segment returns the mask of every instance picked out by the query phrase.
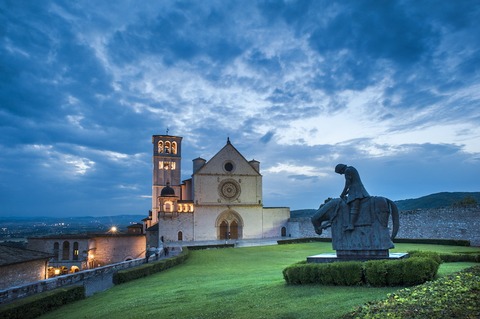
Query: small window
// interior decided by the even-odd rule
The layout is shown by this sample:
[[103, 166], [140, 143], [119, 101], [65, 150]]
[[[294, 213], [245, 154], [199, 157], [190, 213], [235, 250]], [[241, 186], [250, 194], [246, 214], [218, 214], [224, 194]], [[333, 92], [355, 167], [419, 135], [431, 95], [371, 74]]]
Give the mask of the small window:
[[79, 256], [79, 246], [78, 242], [74, 242], [73, 247], [73, 260], [78, 260]]
[[179, 231], [178, 234], [178, 241], [182, 241], [183, 239], [183, 235], [182, 231]]
[[228, 162], [224, 164], [224, 168], [226, 170], [224, 171], [231, 172], [234, 170], [234, 166], [232, 162]]

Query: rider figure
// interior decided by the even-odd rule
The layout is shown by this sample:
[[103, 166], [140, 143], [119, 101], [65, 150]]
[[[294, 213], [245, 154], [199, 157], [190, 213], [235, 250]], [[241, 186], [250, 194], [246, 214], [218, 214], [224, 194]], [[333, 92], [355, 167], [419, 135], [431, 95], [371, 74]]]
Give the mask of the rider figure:
[[355, 224], [358, 219], [361, 199], [365, 198], [370, 196], [364, 187], [360, 178], [358, 171], [354, 167], [343, 164], [338, 164], [335, 168], [336, 173], [345, 175], [345, 186], [339, 198], [345, 199], [350, 208], [349, 223], [345, 231], [350, 231], [354, 230]]

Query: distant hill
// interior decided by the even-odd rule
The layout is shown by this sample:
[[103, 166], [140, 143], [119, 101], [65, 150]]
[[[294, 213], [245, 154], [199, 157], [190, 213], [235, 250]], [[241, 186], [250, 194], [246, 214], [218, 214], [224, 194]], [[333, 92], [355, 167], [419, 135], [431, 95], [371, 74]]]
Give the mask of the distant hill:
[[[473, 197], [480, 205], [480, 192], [442, 192], [429, 195], [414, 199], [408, 199], [396, 201], [395, 202], [400, 211], [422, 209], [435, 209], [439, 208], [450, 207], [462, 200], [468, 197]], [[295, 218], [310, 217], [316, 212], [316, 209], [304, 209], [300, 210], [295, 210], [291, 211], [291, 218]]]
[[395, 202], [400, 210], [430, 209], [433, 209], [446, 207], [450, 207], [462, 200], [468, 197], [474, 198], [476, 202], [480, 204], [480, 192], [441, 192], [421, 197], [416, 199], [412, 199], [400, 200]]

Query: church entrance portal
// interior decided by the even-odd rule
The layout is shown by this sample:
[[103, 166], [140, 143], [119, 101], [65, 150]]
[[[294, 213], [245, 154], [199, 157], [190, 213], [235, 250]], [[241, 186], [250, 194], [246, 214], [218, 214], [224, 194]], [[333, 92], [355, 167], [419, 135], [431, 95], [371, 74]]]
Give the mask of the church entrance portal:
[[217, 220], [216, 226], [217, 228], [217, 238], [221, 240], [236, 239], [242, 239], [242, 227], [243, 223], [241, 217], [236, 212], [232, 211], [228, 211], [221, 214]]

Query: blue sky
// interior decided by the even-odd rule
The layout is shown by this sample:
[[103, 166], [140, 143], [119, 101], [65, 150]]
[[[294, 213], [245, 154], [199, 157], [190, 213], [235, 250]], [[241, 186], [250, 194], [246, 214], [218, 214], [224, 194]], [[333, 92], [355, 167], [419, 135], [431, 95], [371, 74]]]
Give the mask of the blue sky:
[[328, 197], [338, 197], [344, 185], [344, 178], [333, 171], [338, 162], [357, 167], [369, 194], [388, 197], [394, 200], [414, 198], [442, 191], [480, 191], [480, 3], [476, 1], [227, 1], [40, 1], [0, 0], [0, 216], [45, 215], [55, 216], [147, 214], [151, 204], [151, 135], [168, 133], [183, 136], [182, 153], [183, 179], [190, 178], [193, 158], [202, 157], [208, 160], [225, 145], [227, 138], [248, 160], [255, 159], [262, 163], [264, 206], [288, 206], [292, 209], [315, 208]]

